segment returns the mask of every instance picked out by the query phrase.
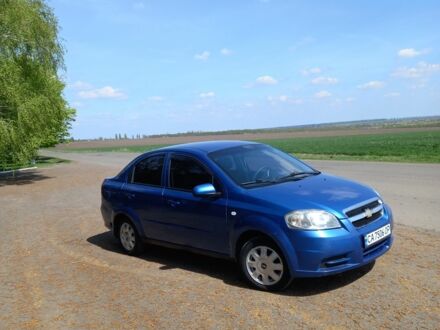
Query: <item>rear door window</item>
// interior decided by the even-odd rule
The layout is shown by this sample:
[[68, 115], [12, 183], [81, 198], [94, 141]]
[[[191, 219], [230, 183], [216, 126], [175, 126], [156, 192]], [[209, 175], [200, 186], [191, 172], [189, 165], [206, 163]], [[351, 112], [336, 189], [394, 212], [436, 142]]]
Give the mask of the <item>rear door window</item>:
[[159, 186], [161, 185], [162, 174], [164, 162], [164, 155], [155, 155], [142, 160], [136, 164], [133, 170], [132, 179], [132, 183]]

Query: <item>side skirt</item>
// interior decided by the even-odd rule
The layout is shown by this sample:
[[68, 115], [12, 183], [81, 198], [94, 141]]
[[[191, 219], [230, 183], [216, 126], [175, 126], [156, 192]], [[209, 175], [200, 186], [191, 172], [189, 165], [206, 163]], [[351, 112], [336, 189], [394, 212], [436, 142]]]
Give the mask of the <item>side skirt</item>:
[[229, 255], [211, 251], [206, 250], [192, 247], [184, 245], [177, 244], [164, 241], [147, 238], [143, 238], [144, 243], [160, 246], [173, 249], [180, 250], [188, 251], [193, 253], [198, 254], [204, 255], [216, 258], [231, 260], [235, 260], [236, 259], [230, 257]]

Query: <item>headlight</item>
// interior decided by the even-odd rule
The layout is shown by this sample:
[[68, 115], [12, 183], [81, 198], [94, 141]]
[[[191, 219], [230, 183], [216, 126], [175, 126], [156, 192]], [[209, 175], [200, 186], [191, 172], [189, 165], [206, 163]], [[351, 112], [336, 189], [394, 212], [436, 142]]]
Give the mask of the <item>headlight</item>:
[[340, 228], [341, 225], [337, 218], [332, 214], [328, 212], [321, 210], [300, 210], [291, 212], [285, 215], [285, 220], [288, 227], [297, 229], [316, 230], [325, 229]]

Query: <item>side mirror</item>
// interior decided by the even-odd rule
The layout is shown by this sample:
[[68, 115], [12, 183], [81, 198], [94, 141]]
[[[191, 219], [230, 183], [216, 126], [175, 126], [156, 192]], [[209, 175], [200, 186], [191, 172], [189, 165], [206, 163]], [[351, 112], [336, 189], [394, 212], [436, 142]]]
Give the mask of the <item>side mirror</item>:
[[198, 185], [193, 188], [193, 195], [199, 197], [217, 197], [221, 195], [221, 193], [216, 191], [215, 187], [210, 183], [205, 183], [207, 184], [202, 184]]

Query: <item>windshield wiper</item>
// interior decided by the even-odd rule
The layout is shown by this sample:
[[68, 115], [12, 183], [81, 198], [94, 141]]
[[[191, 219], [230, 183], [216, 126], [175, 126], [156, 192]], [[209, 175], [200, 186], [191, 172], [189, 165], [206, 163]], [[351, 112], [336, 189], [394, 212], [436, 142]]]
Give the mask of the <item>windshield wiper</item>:
[[302, 176], [315, 175], [317, 175], [321, 173], [320, 171], [316, 171], [312, 172], [293, 172], [285, 176], [283, 176], [274, 180], [265, 180], [259, 179], [242, 183], [240, 185], [245, 186], [257, 184], [261, 184], [278, 183], [288, 179], [294, 178], [298, 178]]
[[320, 171], [316, 171], [312, 172], [293, 172], [285, 176], [283, 176], [277, 179], [277, 181], [282, 181], [288, 179], [295, 178], [303, 176], [313, 175], [317, 175], [321, 173]]
[[256, 180], [250, 181], [242, 183], [241, 184], [242, 186], [246, 186], [255, 184], [259, 184], [274, 183], [278, 181], [270, 180], [264, 180], [258, 179]]

